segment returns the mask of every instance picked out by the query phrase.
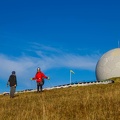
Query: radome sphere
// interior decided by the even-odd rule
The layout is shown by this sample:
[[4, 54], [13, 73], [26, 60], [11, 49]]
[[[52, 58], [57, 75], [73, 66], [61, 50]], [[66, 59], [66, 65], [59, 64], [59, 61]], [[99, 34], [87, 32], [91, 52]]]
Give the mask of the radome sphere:
[[104, 54], [103, 55], [99, 60], [96, 66], [96, 71], [95, 69], [96, 75], [96, 79], [99, 81], [109, 79], [113, 77], [120, 77], [120, 48], [115, 48], [117, 49], [113, 49], [109, 51]]

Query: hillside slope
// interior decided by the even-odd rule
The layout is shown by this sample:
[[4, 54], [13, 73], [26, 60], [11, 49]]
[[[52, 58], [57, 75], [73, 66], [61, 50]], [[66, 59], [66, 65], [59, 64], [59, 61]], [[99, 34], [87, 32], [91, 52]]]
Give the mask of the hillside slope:
[[0, 96], [0, 108], [1, 106], [0, 113], [0, 120], [107, 120], [119, 120], [120, 118], [120, 83], [113, 83], [115, 84], [97, 85], [85, 86], [56, 89], [51, 90], [42, 92], [43, 93], [26, 93], [16, 94], [16, 97], [12, 99], [9, 98], [9, 96]]

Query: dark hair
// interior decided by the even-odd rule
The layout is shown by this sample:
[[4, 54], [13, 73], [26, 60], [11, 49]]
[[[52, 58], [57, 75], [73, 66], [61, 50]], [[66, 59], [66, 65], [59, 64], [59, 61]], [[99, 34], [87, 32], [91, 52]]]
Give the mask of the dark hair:
[[12, 74], [15, 74], [15, 71], [12, 71]]

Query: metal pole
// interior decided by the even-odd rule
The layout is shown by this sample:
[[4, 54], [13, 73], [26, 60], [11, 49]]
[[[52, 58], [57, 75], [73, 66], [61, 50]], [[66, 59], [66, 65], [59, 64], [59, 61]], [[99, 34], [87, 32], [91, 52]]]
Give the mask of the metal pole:
[[70, 85], [71, 83], [71, 71], [70, 73]]

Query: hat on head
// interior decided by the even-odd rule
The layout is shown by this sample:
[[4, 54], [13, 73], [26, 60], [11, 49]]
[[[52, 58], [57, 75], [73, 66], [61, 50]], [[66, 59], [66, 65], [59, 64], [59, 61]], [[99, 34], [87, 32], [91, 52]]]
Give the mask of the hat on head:
[[40, 71], [41, 70], [39, 66], [37, 69], [37, 71]]
[[12, 74], [15, 74], [15, 71], [12, 71]]

